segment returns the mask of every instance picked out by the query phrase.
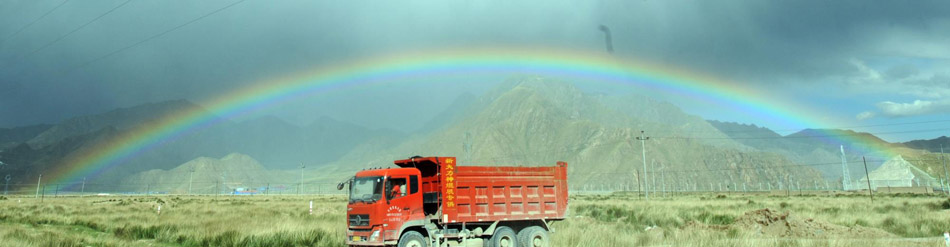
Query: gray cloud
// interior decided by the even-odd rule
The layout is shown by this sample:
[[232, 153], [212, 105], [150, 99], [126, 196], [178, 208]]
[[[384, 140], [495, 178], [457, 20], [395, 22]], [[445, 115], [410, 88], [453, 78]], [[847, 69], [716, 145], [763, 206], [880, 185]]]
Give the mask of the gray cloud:
[[885, 71], [885, 75], [888, 80], [896, 80], [905, 79], [920, 73], [919, 69], [915, 66], [907, 64], [896, 66], [890, 68]]
[[[188, 1], [172, 4], [165, 1], [135, 1], [42, 51], [23, 59], [16, 59], [124, 1], [71, 1], [0, 46], [0, 64], [13, 64], [0, 70], [0, 126], [57, 121], [66, 117], [152, 101], [182, 98], [198, 101], [261, 80], [360, 57], [371, 57], [394, 51], [448, 47], [485, 46], [551, 46], [566, 49], [603, 50], [603, 37], [597, 28], [601, 23], [611, 28], [617, 56], [663, 62], [747, 83], [769, 84], [779, 82], [808, 84], [828, 78], [844, 78], [849, 81], [866, 80], [867, 73], [854, 65], [853, 59], [864, 61], [874, 57], [924, 57], [938, 59], [950, 57], [944, 41], [950, 40], [948, 29], [950, 5], [943, 1], [888, 2], [836, 1], [590, 1], [248, 1], [166, 35], [72, 72], [81, 64], [228, 4], [232, 1]], [[0, 37], [6, 37], [60, 1], [0, 1]], [[882, 81], [907, 80], [900, 85], [915, 85], [913, 92], [924, 93], [942, 85], [938, 73], [927, 67], [878, 67], [872, 64], [868, 68], [881, 76]], [[441, 90], [457, 94], [467, 90], [478, 90], [479, 86], [443, 86]], [[351, 101], [314, 99], [298, 105], [330, 105]], [[367, 98], [393, 97], [386, 92], [353, 90]], [[417, 114], [438, 111], [434, 107], [422, 113], [397, 109], [392, 115]], [[392, 105], [367, 103], [353, 109], [372, 109]], [[359, 118], [366, 123], [386, 122], [386, 118]], [[453, 97], [444, 96], [437, 103], [449, 103]], [[313, 114], [308, 110], [300, 109], [297, 114]], [[345, 94], [327, 98], [349, 99]], [[929, 76], [938, 78], [930, 81], [922, 80]], [[420, 83], [420, 89], [432, 84]]]
[[[619, 25], [635, 25], [635, 30], [614, 27], [615, 36], [627, 36], [628, 46], [635, 46], [633, 54], [671, 61], [676, 64], [684, 64], [751, 81], [767, 83], [784, 80], [799, 82], [852, 75], [859, 73], [848, 61], [853, 58], [863, 59], [874, 56], [917, 56], [921, 52], [911, 49], [898, 48], [911, 41], [915, 44], [927, 44], [934, 47], [945, 47], [940, 40], [948, 40], [950, 33], [936, 32], [948, 19], [946, 14], [950, 9], [950, 4], [934, 1], [913, 4], [858, 1], [837, 1], [833, 3], [804, 1], [776, 2], [732, 1], [700, 2], [656, 1], [645, 3], [653, 8], [630, 5], [629, 9], [616, 8], [616, 11], [629, 11], [630, 21]], [[883, 43], [880, 39], [904, 41]], [[614, 38], [618, 43], [625, 38]]]

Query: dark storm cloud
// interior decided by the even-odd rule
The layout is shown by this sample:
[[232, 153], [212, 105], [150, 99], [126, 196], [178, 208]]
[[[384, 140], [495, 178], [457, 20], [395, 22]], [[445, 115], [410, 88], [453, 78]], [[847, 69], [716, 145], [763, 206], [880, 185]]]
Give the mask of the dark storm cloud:
[[[756, 81], [775, 81], [779, 79], [811, 80], [829, 76], [852, 75], [858, 71], [848, 63], [849, 59], [873, 56], [899, 56], [882, 52], [876, 41], [889, 34], [886, 30], [901, 30], [911, 33], [933, 33], [947, 21], [950, 4], [940, 1], [893, 2], [875, 1], [702, 1], [695, 2], [653, 1], [645, 3], [631, 1], [618, 8], [610, 8], [615, 36], [625, 36], [627, 49], [634, 55], [645, 55], [652, 59], [661, 59], [739, 78], [752, 78]], [[936, 44], [941, 40], [924, 40]]]
[[[552, 46], [567, 49], [604, 50], [604, 39], [597, 26], [606, 25], [612, 30], [615, 55], [658, 61], [752, 83], [804, 82], [859, 73], [849, 61], [870, 56], [898, 56], [890, 51], [902, 51], [881, 37], [897, 33], [930, 34], [947, 23], [948, 4], [939, 1], [903, 3], [857, 1], [603, 1], [364, 1], [246, 1], [224, 11], [94, 63], [88, 62], [235, 2], [231, 1], [133, 1], [34, 55], [27, 54], [123, 2], [115, 1], [71, 1], [0, 45], [0, 111], [0, 126], [57, 121], [66, 117], [152, 101], [182, 98], [200, 100], [256, 81], [345, 60], [401, 50], [467, 46]], [[62, 1], [0, 1], [0, 38], [8, 36], [61, 2]], [[439, 88], [455, 94], [470, 87]], [[386, 92], [375, 92], [367, 98], [386, 97]], [[931, 36], [923, 35], [920, 42], [935, 43]]]

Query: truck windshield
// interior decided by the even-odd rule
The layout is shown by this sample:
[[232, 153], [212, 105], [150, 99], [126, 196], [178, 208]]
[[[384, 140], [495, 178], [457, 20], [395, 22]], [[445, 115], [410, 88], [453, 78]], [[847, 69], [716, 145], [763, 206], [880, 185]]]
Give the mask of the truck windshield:
[[370, 203], [374, 202], [382, 198], [381, 188], [380, 184], [381, 184], [382, 177], [357, 177], [351, 182], [350, 189], [349, 202], [352, 203], [359, 201]]

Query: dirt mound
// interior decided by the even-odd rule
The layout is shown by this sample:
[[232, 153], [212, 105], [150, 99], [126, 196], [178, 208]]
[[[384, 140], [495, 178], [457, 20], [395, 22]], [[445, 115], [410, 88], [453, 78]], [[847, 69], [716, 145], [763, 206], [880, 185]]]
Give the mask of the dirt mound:
[[766, 208], [758, 210], [747, 212], [736, 220], [731, 226], [754, 231], [766, 236], [785, 237], [840, 237], [844, 236], [868, 238], [895, 237], [891, 234], [879, 229], [859, 226], [847, 227], [820, 221], [809, 218], [803, 219], [791, 216], [789, 212], [782, 213], [778, 213]]

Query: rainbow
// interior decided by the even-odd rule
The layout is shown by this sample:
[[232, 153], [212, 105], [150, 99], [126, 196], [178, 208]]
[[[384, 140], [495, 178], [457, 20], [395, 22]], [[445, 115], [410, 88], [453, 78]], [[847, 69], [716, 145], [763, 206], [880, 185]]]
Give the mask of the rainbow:
[[771, 124], [799, 127], [823, 126], [820, 113], [795, 105], [770, 99], [768, 94], [710, 76], [645, 61], [622, 60], [602, 53], [540, 48], [475, 48], [415, 51], [350, 61], [323, 67], [281, 78], [261, 81], [203, 102], [204, 108], [181, 111], [126, 131], [113, 138], [82, 150], [64, 160], [51, 175], [53, 183], [75, 183], [86, 177], [93, 177], [138, 155], [193, 131], [213, 125], [224, 119], [244, 114], [295, 98], [333, 91], [342, 88], [396, 80], [419, 79], [435, 76], [454, 75], [511, 73], [566, 77], [623, 84], [666, 92], [708, 102], [758, 117]]

